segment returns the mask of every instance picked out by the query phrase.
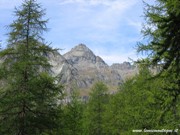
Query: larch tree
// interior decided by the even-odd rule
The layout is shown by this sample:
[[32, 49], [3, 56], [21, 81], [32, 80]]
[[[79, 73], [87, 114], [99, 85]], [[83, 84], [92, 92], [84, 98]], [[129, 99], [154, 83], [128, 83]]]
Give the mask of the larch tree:
[[48, 61], [47, 56], [50, 53], [52, 53], [58, 49], [53, 49], [45, 43], [44, 39], [42, 36], [43, 32], [47, 31], [46, 24], [48, 20], [44, 20], [45, 10], [41, 8], [40, 4], [37, 4], [35, 0], [25, 0], [19, 8], [15, 8], [15, 14], [16, 20], [14, 20], [12, 24], [9, 25], [8, 42], [7, 48], [0, 51], [0, 57], [2, 61], [0, 65], [0, 81], [4, 84], [0, 86], [0, 134], [9, 135], [40, 135], [46, 133], [51, 133], [57, 127], [56, 119], [58, 115], [58, 102], [61, 98], [62, 92], [62, 86], [56, 83], [56, 78], [50, 75], [51, 70], [51, 66]]
[[81, 100], [80, 102], [79, 94], [76, 88], [74, 88], [74, 89], [70, 91], [70, 97], [69, 95], [70, 101], [67, 105], [66, 104], [64, 109], [65, 113], [65, 126], [66, 124], [65, 134], [70, 135], [78, 135], [82, 134], [82, 125], [83, 109], [83, 105]]
[[87, 106], [85, 114], [85, 124], [84, 122], [85, 130], [85, 134], [92, 135], [101, 135], [105, 134], [105, 129], [104, 131], [105, 126], [104, 115], [105, 117], [106, 106], [109, 100], [109, 95], [107, 94], [108, 90], [107, 86], [103, 83], [102, 82], [98, 82], [91, 88], [92, 92], [90, 94], [90, 98], [88, 103]]
[[145, 38], [148, 39], [146, 44], [142, 43], [141, 42], [138, 46], [138, 52], [146, 52], [148, 55], [148, 57], [139, 62], [153, 66], [161, 65], [161, 70], [157, 76], [165, 80], [166, 80], [166, 82], [163, 87], [164, 90], [169, 92], [169, 95], [164, 98], [166, 99], [162, 105], [164, 109], [164, 113], [162, 116], [162, 121], [165, 114], [169, 111], [173, 111], [175, 119], [179, 118], [178, 114], [177, 113], [177, 103], [179, 102], [180, 88], [180, 1], [178, 0], [156, 0], [154, 5], [152, 5], [146, 4], [145, 11], [146, 24], [145, 25], [143, 30], [142, 31], [144, 35]]
[[157, 129], [161, 128], [158, 124], [158, 119], [161, 114], [161, 109], [159, 109], [159, 107], [155, 97], [158, 97], [163, 92], [159, 91], [159, 86], [163, 84], [162, 83], [161, 81], [153, 80], [154, 79], [150, 80], [149, 79], [152, 75], [152, 74], [147, 67], [140, 67], [139, 72], [139, 74], [133, 77], [125, 82], [119, 87], [119, 91], [111, 98], [109, 105], [108, 120], [106, 121], [110, 122], [107, 124], [109, 129], [110, 134], [114, 135], [123, 134], [127, 134], [129, 135], [134, 134], [133, 131], [135, 129]]

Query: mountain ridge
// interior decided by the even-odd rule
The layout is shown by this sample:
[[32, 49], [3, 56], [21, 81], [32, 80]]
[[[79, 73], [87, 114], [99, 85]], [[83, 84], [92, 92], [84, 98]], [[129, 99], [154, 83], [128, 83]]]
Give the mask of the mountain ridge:
[[70, 90], [71, 88], [70, 86], [74, 87], [78, 87], [80, 89], [85, 90], [90, 89], [93, 84], [98, 81], [101, 81], [107, 84], [110, 88], [117, 89], [120, 84], [121, 84], [128, 78], [135, 75], [138, 71], [136, 67], [132, 66], [129, 62], [120, 63], [116, 63], [109, 66], [100, 56], [96, 56], [93, 52], [93, 51], [88, 48], [85, 44], [79, 44], [71, 49], [71, 50], [63, 55], [57, 52], [55, 55], [50, 55], [49, 58], [50, 64], [52, 64], [52, 71], [54, 76], [58, 76], [59, 80], [59, 82], [67, 86], [66, 89]]

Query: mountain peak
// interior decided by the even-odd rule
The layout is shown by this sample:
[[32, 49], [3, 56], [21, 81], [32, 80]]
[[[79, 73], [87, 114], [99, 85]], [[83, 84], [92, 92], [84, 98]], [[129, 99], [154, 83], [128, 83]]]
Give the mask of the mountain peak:
[[80, 48], [87, 49], [88, 48], [85, 44], [81, 43], [78, 45], [74, 47], [76, 48]]
[[72, 53], [73, 52], [87, 52], [85, 53], [89, 52], [94, 55], [92, 51], [84, 44], [83, 45], [82, 43], [78, 45], [73, 48], [72, 48], [70, 52]]
[[115, 63], [111, 65], [111, 68], [115, 69], [119, 69], [123, 70], [128, 69], [132, 69], [134, 67], [129, 63], [131, 62], [125, 62], [121, 63]]
[[83, 62], [85, 66], [86, 65], [89, 64], [87, 65], [93, 64], [93, 65], [98, 63], [98, 65], [105, 65], [105, 66], [107, 65], [101, 58], [96, 56], [86, 45], [81, 43], [81, 44], [78, 45], [71, 49], [72, 50], [67, 53], [63, 55], [69, 62], [69, 63], [74, 64], [81, 64], [81, 66]]
[[65, 84], [68, 90], [72, 89], [70, 84], [74, 84], [74, 81], [80, 89], [83, 89], [90, 88], [94, 82], [98, 81], [102, 81], [106, 83], [111, 87], [111, 86], [114, 88], [122, 83], [125, 79], [130, 77], [134, 75], [138, 72], [138, 69], [134, 67], [128, 62], [120, 63], [122, 64], [116, 63], [111, 66], [108, 66], [101, 57], [97, 56], [84, 44], [79, 44], [73, 48], [68, 52], [62, 56], [60, 54], [50, 55], [49, 60], [50, 58], [49, 62], [53, 65], [52, 71], [54, 74], [60, 78], [60, 82]]

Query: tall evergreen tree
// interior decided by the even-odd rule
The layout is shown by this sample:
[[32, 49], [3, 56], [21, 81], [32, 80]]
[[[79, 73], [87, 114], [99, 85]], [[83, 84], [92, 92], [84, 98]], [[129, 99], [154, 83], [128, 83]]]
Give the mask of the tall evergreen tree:
[[0, 52], [0, 57], [3, 61], [0, 67], [0, 79], [3, 84], [0, 88], [0, 134], [9, 135], [40, 135], [46, 132], [51, 133], [56, 126], [56, 119], [58, 111], [58, 101], [61, 97], [62, 86], [56, 84], [56, 78], [50, 76], [50, 71], [51, 65], [50, 65], [46, 56], [50, 53], [57, 51], [46, 45], [42, 36], [43, 32], [48, 30], [46, 26], [47, 20], [42, 19], [45, 13], [39, 4], [37, 4], [35, 0], [25, 0], [20, 7], [15, 9], [15, 15], [16, 19], [9, 27], [10, 31], [8, 34], [9, 36], [7, 48]]
[[70, 95], [70, 102], [65, 105], [65, 110], [64, 108], [65, 114], [65, 126], [66, 124], [65, 133], [67, 135], [78, 135], [82, 134], [82, 123], [83, 109], [83, 105], [79, 98], [79, 95], [77, 90], [75, 89], [73, 90], [71, 90]]
[[170, 92], [167, 100], [169, 100], [169, 103], [165, 105], [161, 105], [164, 107], [164, 113], [165, 113], [170, 110], [174, 112], [174, 117], [178, 118], [177, 109], [177, 103], [179, 99], [180, 91], [180, 1], [178, 0], [156, 0], [156, 1], [155, 5], [150, 5], [146, 4], [145, 13], [145, 15], [147, 23], [142, 32], [143, 32], [144, 36], [149, 39], [147, 44], [140, 43], [138, 47], [138, 52], [144, 52], [144, 51], [148, 53], [148, 57], [142, 61], [140, 62], [142, 63], [155, 66], [159, 64], [161, 64], [162, 68], [161, 72], [157, 75], [162, 78], [166, 78], [166, 85], [164, 85], [163, 89]]
[[133, 131], [134, 129], [138, 129], [142, 130], [147, 129], [154, 129], [158, 128], [158, 118], [161, 114], [161, 110], [157, 104], [155, 96], [158, 96], [161, 92], [156, 90], [160, 90], [159, 86], [163, 84], [159, 81], [155, 80], [148, 80], [151, 76], [150, 72], [147, 68], [143, 67], [144, 68], [140, 69], [139, 74], [128, 80], [122, 85], [120, 86], [120, 90], [111, 98], [108, 109], [107, 120], [108, 121], [107, 126], [110, 134], [116, 135], [121, 134], [127, 134], [129, 135], [134, 134]]
[[87, 109], [85, 113], [86, 113], [85, 128], [85, 134], [94, 135], [103, 135], [105, 133], [104, 126], [104, 117], [106, 109], [106, 105], [108, 102], [108, 96], [107, 92], [108, 90], [107, 86], [103, 83], [101, 82], [97, 82], [92, 88], [92, 92], [90, 93], [90, 97], [89, 101], [87, 105]]

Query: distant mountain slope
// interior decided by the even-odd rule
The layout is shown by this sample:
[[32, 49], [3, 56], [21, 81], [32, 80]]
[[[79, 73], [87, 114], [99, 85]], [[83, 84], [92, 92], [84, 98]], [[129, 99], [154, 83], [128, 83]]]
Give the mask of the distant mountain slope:
[[137, 72], [137, 68], [133, 66], [129, 63], [125, 62], [121, 64], [113, 64], [112, 66], [108, 66], [101, 57], [95, 55], [87, 46], [83, 44], [79, 44], [73, 48], [70, 51], [63, 55], [60, 55], [57, 51], [57, 53], [53, 55], [53, 54], [49, 55], [49, 60], [52, 65], [52, 70], [53, 74], [59, 77], [60, 82], [66, 85], [69, 90], [71, 88], [70, 87], [76, 86], [81, 89], [89, 89], [94, 83], [98, 81], [102, 81], [107, 84], [110, 88], [115, 89], [119, 86], [118, 85], [122, 84], [124, 79], [131, 76], [135, 75]]
[[123, 79], [124, 80], [125, 80], [132, 77], [133, 76], [135, 76], [138, 72], [138, 68], [137, 67], [132, 65], [128, 62], [124, 62], [122, 63], [118, 63], [112, 64], [110, 68], [116, 71], [120, 74]]

